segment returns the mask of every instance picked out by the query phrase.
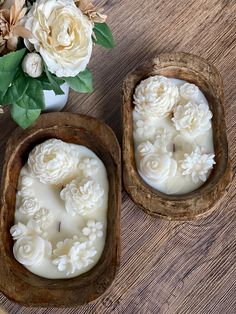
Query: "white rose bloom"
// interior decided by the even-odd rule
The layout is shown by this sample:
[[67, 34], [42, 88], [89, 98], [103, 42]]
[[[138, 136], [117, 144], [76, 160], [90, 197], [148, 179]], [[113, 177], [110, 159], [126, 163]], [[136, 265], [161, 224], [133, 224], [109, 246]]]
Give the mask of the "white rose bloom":
[[98, 238], [102, 238], [103, 236], [103, 224], [101, 222], [97, 222], [94, 220], [90, 220], [87, 222], [87, 226], [82, 229], [82, 234], [89, 238], [89, 242], [91, 243], [93, 242]]
[[156, 181], [160, 183], [165, 181], [168, 178], [175, 176], [177, 169], [177, 164], [175, 160], [174, 160], [167, 154], [150, 153], [145, 156], [141, 159], [139, 167], [140, 173], [150, 180]]
[[197, 183], [200, 181], [205, 182], [207, 178], [207, 175], [210, 169], [212, 169], [215, 163], [214, 159], [215, 155], [213, 154], [204, 154], [199, 146], [197, 146], [194, 151], [193, 150], [191, 154], [184, 154], [184, 160], [181, 161], [182, 175], [185, 176], [191, 176], [193, 182]]
[[67, 184], [60, 194], [61, 198], [65, 201], [65, 207], [67, 212], [73, 216], [78, 214], [82, 215], [86, 215], [87, 213], [92, 212], [100, 206], [103, 199], [104, 191], [101, 186], [89, 177], [87, 178], [78, 178], [74, 180]]
[[35, 78], [40, 77], [43, 71], [43, 61], [41, 57], [38, 53], [28, 53], [24, 58], [22, 62], [22, 67], [23, 71], [31, 77]]
[[27, 235], [28, 235], [29, 231], [27, 227], [23, 224], [19, 222], [19, 223], [11, 227], [10, 232], [13, 238], [13, 240], [17, 240]]
[[52, 252], [56, 258], [51, 262], [56, 265], [59, 271], [66, 271], [66, 275], [72, 274], [76, 271], [86, 267], [94, 262], [92, 258], [98, 253], [94, 247], [90, 248], [88, 242], [80, 242], [78, 237], [74, 236], [73, 239], [66, 239], [62, 242], [58, 242], [56, 249]]
[[176, 106], [174, 112], [174, 116], [172, 120], [177, 131], [179, 131], [183, 134], [194, 138], [195, 137], [202, 134], [211, 128], [211, 122], [212, 114], [207, 104], [203, 103], [199, 104], [193, 102], [189, 102], [185, 104], [180, 104]]
[[39, 263], [45, 256], [50, 256], [52, 250], [50, 242], [43, 240], [41, 237], [37, 236], [26, 236], [21, 238], [16, 241], [13, 247], [13, 252], [14, 256], [18, 262], [24, 265], [28, 266], [32, 266]]
[[17, 191], [17, 196], [20, 198], [28, 197], [32, 197], [34, 196], [34, 192], [32, 188], [26, 186], [22, 186], [21, 184], [19, 185], [23, 187], [22, 188], [18, 187], [20, 188], [18, 192]]
[[36, 51], [40, 53], [50, 72], [54, 73], [57, 77], [66, 77], [75, 76], [85, 69], [90, 59], [92, 51], [92, 32], [93, 26], [90, 21], [75, 4], [73, 0], [39, 0], [34, 3], [27, 15], [25, 27], [31, 31], [33, 37], [28, 40], [31, 45], [32, 43]]
[[92, 176], [96, 175], [99, 169], [99, 164], [97, 160], [93, 158], [91, 158], [85, 157], [79, 164], [79, 169], [82, 170], [85, 176]]
[[141, 114], [146, 116], [150, 116], [163, 117], [168, 116], [171, 112], [174, 106], [179, 100], [179, 95], [178, 88], [168, 79], [164, 77], [160, 76], [154, 76], [144, 80], [137, 86], [135, 90], [134, 97], [135, 110]]
[[150, 121], [145, 119], [146, 120], [141, 120], [141, 119], [137, 121], [135, 125], [134, 136], [137, 140], [141, 140], [150, 139], [154, 137], [156, 129], [155, 125]]
[[199, 95], [199, 88], [194, 84], [186, 83], [182, 85], [181, 84], [179, 91], [180, 89], [180, 96], [186, 100], [197, 99]]
[[78, 157], [75, 152], [71, 149], [70, 145], [60, 140], [54, 139], [50, 139], [41, 144], [37, 146], [30, 152], [28, 160], [28, 165], [31, 172], [39, 181], [45, 184], [61, 184], [71, 176], [76, 170], [78, 162]]
[[36, 212], [35, 212], [32, 218], [28, 223], [28, 225], [30, 229], [34, 230], [34, 232], [44, 237], [46, 237], [48, 233], [44, 230], [46, 230], [49, 228], [53, 221], [53, 216], [50, 211], [50, 210], [45, 208], [41, 208]]
[[137, 148], [138, 155], [142, 157], [150, 153], [155, 152], [155, 148], [153, 144], [149, 141], [148, 141], [141, 143]]
[[28, 216], [32, 216], [35, 212], [39, 210], [40, 207], [39, 204], [38, 200], [34, 197], [24, 197], [21, 202], [21, 204], [19, 208], [19, 211], [23, 214]]

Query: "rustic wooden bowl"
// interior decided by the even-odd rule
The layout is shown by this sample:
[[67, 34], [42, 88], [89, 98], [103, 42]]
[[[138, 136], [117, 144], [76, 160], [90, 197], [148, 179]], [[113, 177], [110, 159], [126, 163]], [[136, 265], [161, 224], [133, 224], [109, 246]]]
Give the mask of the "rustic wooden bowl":
[[[226, 193], [228, 184], [230, 183], [232, 175], [231, 165], [228, 153], [228, 147], [226, 133], [226, 127], [224, 113], [224, 103], [223, 82], [219, 73], [215, 67], [207, 61], [197, 56], [185, 53], [167, 53], [158, 56], [151, 61], [144, 64], [128, 75], [123, 84], [123, 175], [125, 188], [132, 200], [146, 212], [151, 215], [164, 218], [171, 220], [191, 220], [208, 215], [219, 201]], [[213, 128], [214, 146], [216, 158], [216, 164], [207, 182], [198, 189], [190, 193], [183, 195], [173, 196], [162, 193], [149, 186], [139, 175], [136, 166], [134, 153], [132, 112], [134, 107], [133, 102], [133, 96], [135, 88], [142, 80], [153, 75], [161, 75], [174, 78], [182, 79], [195, 84], [200, 88], [208, 100], [210, 108], [213, 113]]]
[[[0, 227], [0, 290], [10, 299], [27, 306], [38, 306], [42, 307], [55, 306], [61, 306], [65, 307], [81, 305], [89, 302], [100, 296], [111, 284], [114, 278], [119, 265], [120, 255], [120, 215], [121, 193], [120, 150], [116, 137], [110, 128], [101, 122], [93, 118], [85, 116], [67, 113], [51, 113], [47, 114], [43, 114], [35, 125], [26, 131], [17, 128], [8, 142], [6, 150], [3, 172], [1, 190]], [[26, 161], [28, 154], [33, 147], [50, 138], [57, 138], [67, 142], [84, 145], [94, 151], [104, 163], [108, 172], [109, 186], [108, 217], [107, 236], [103, 253], [98, 263], [90, 271], [72, 279], [65, 279], [55, 280], [42, 278], [30, 272], [14, 259], [12, 251], [13, 242], [9, 230], [14, 223], [15, 197], [19, 172]]]

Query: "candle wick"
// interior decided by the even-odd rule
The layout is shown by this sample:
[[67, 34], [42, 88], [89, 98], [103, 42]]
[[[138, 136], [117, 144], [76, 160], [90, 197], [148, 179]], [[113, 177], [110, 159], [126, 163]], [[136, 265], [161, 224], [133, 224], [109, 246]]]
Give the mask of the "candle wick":
[[176, 147], [174, 142], [173, 145], [173, 154], [176, 150]]
[[61, 220], [58, 225], [58, 232], [62, 231], [61, 230]]

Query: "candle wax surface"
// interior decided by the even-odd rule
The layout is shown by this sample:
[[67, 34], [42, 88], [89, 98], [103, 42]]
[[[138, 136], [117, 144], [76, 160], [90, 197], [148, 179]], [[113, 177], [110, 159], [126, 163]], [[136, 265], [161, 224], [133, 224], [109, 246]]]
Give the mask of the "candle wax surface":
[[[86, 147], [74, 144], [67, 144], [72, 146], [78, 153], [80, 159], [88, 157], [98, 161], [98, 171], [92, 178], [104, 189], [104, 194], [102, 204], [91, 213], [86, 214], [85, 216], [77, 215], [73, 216], [65, 210], [65, 202], [61, 199], [60, 194], [63, 187], [62, 186], [47, 184], [43, 184], [29, 173], [27, 163], [22, 169], [19, 176], [28, 175], [33, 178], [33, 183], [31, 187], [34, 191], [35, 196], [38, 200], [41, 208], [48, 208], [53, 216], [53, 221], [50, 227], [47, 231], [48, 235], [46, 239], [50, 241], [52, 246], [52, 250], [56, 249], [56, 244], [60, 241], [73, 238], [73, 236], [81, 236], [82, 230], [88, 220], [93, 220], [101, 222], [103, 225], [103, 235], [101, 238], [97, 238], [93, 246], [96, 248], [97, 253], [93, 258], [94, 262], [86, 267], [76, 271], [71, 274], [66, 274], [66, 271], [59, 271], [56, 265], [53, 265], [52, 261], [52, 257], [44, 257], [38, 264], [31, 266], [24, 266], [31, 272], [42, 277], [53, 279], [72, 278], [88, 271], [97, 263], [103, 251], [106, 237], [107, 216], [108, 198], [108, 184], [107, 173], [104, 165], [100, 159], [90, 150]], [[15, 216], [15, 224], [19, 223], [27, 224], [28, 219], [16, 207]], [[74, 177], [76, 178], [76, 172]]]
[[[184, 159], [184, 154], [192, 152], [190, 147], [198, 146], [202, 147], [207, 154], [214, 154], [213, 134], [212, 127], [207, 131], [203, 134], [191, 139], [180, 135], [180, 133], [176, 130], [172, 121], [171, 122], [172, 115], [165, 117], [155, 117], [156, 128], [158, 129], [162, 128], [165, 129], [172, 134], [173, 139], [174, 137], [173, 143], [175, 147], [172, 158], [178, 162]], [[146, 183], [155, 189], [166, 194], [175, 195], [185, 194], [195, 190], [205, 183], [201, 181], [197, 182], [193, 182], [190, 176], [182, 176], [179, 169], [174, 177], [169, 178], [163, 182], [154, 181], [146, 177], [138, 170], [139, 174]], [[138, 156], [137, 147], [143, 142], [145, 142], [145, 140], [135, 138], [134, 135], [134, 139], [135, 155], [136, 164], [138, 167], [140, 161]], [[170, 80], [178, 87], [188, 82], [183, 80], [172, 78], [167, 78]], [[199, 90], [198, 98], [195, 100], [199, 102], [203, 102], [209, 105], [206, 98], [203, 93]], [[133, 125], [141, 118], [141, 114], [134, 110], [133, 109]], [[210, 172], [209, 170], [207, 177], [209, 177]], [[155, 141], [155, 135], [152, 140]], [[171, 144], [171, 149], [173, 146]]]

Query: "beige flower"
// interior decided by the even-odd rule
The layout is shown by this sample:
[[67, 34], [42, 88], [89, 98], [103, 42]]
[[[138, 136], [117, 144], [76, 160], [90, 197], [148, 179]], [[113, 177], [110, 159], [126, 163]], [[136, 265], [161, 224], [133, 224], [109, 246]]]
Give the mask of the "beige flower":
[[16, 50], [18, 39], [20, 37], [26, 38], [30, 36], [30, 31], [25, 29], [22, 25], [23, 18], [26, 14], [27, 8], [24, 8], [25, 0], [15, 0], [13, 4], [9, 7], [10, 4], [8, 0], [4, 2], [0, 9], [0, 54], [3, 55], [11, 51]]
[[86, 15], [87, 15], [90, 20], [95, 23], [103, 23], [106, 21], [107, 17], [108, 16], [100, 13], [102, 12], [97, 11], [95, 7], [92, 2], [93, 1], [87, 0], [75, 0], [75, 3], [77, 7], [79, 7], [82, 12]]

